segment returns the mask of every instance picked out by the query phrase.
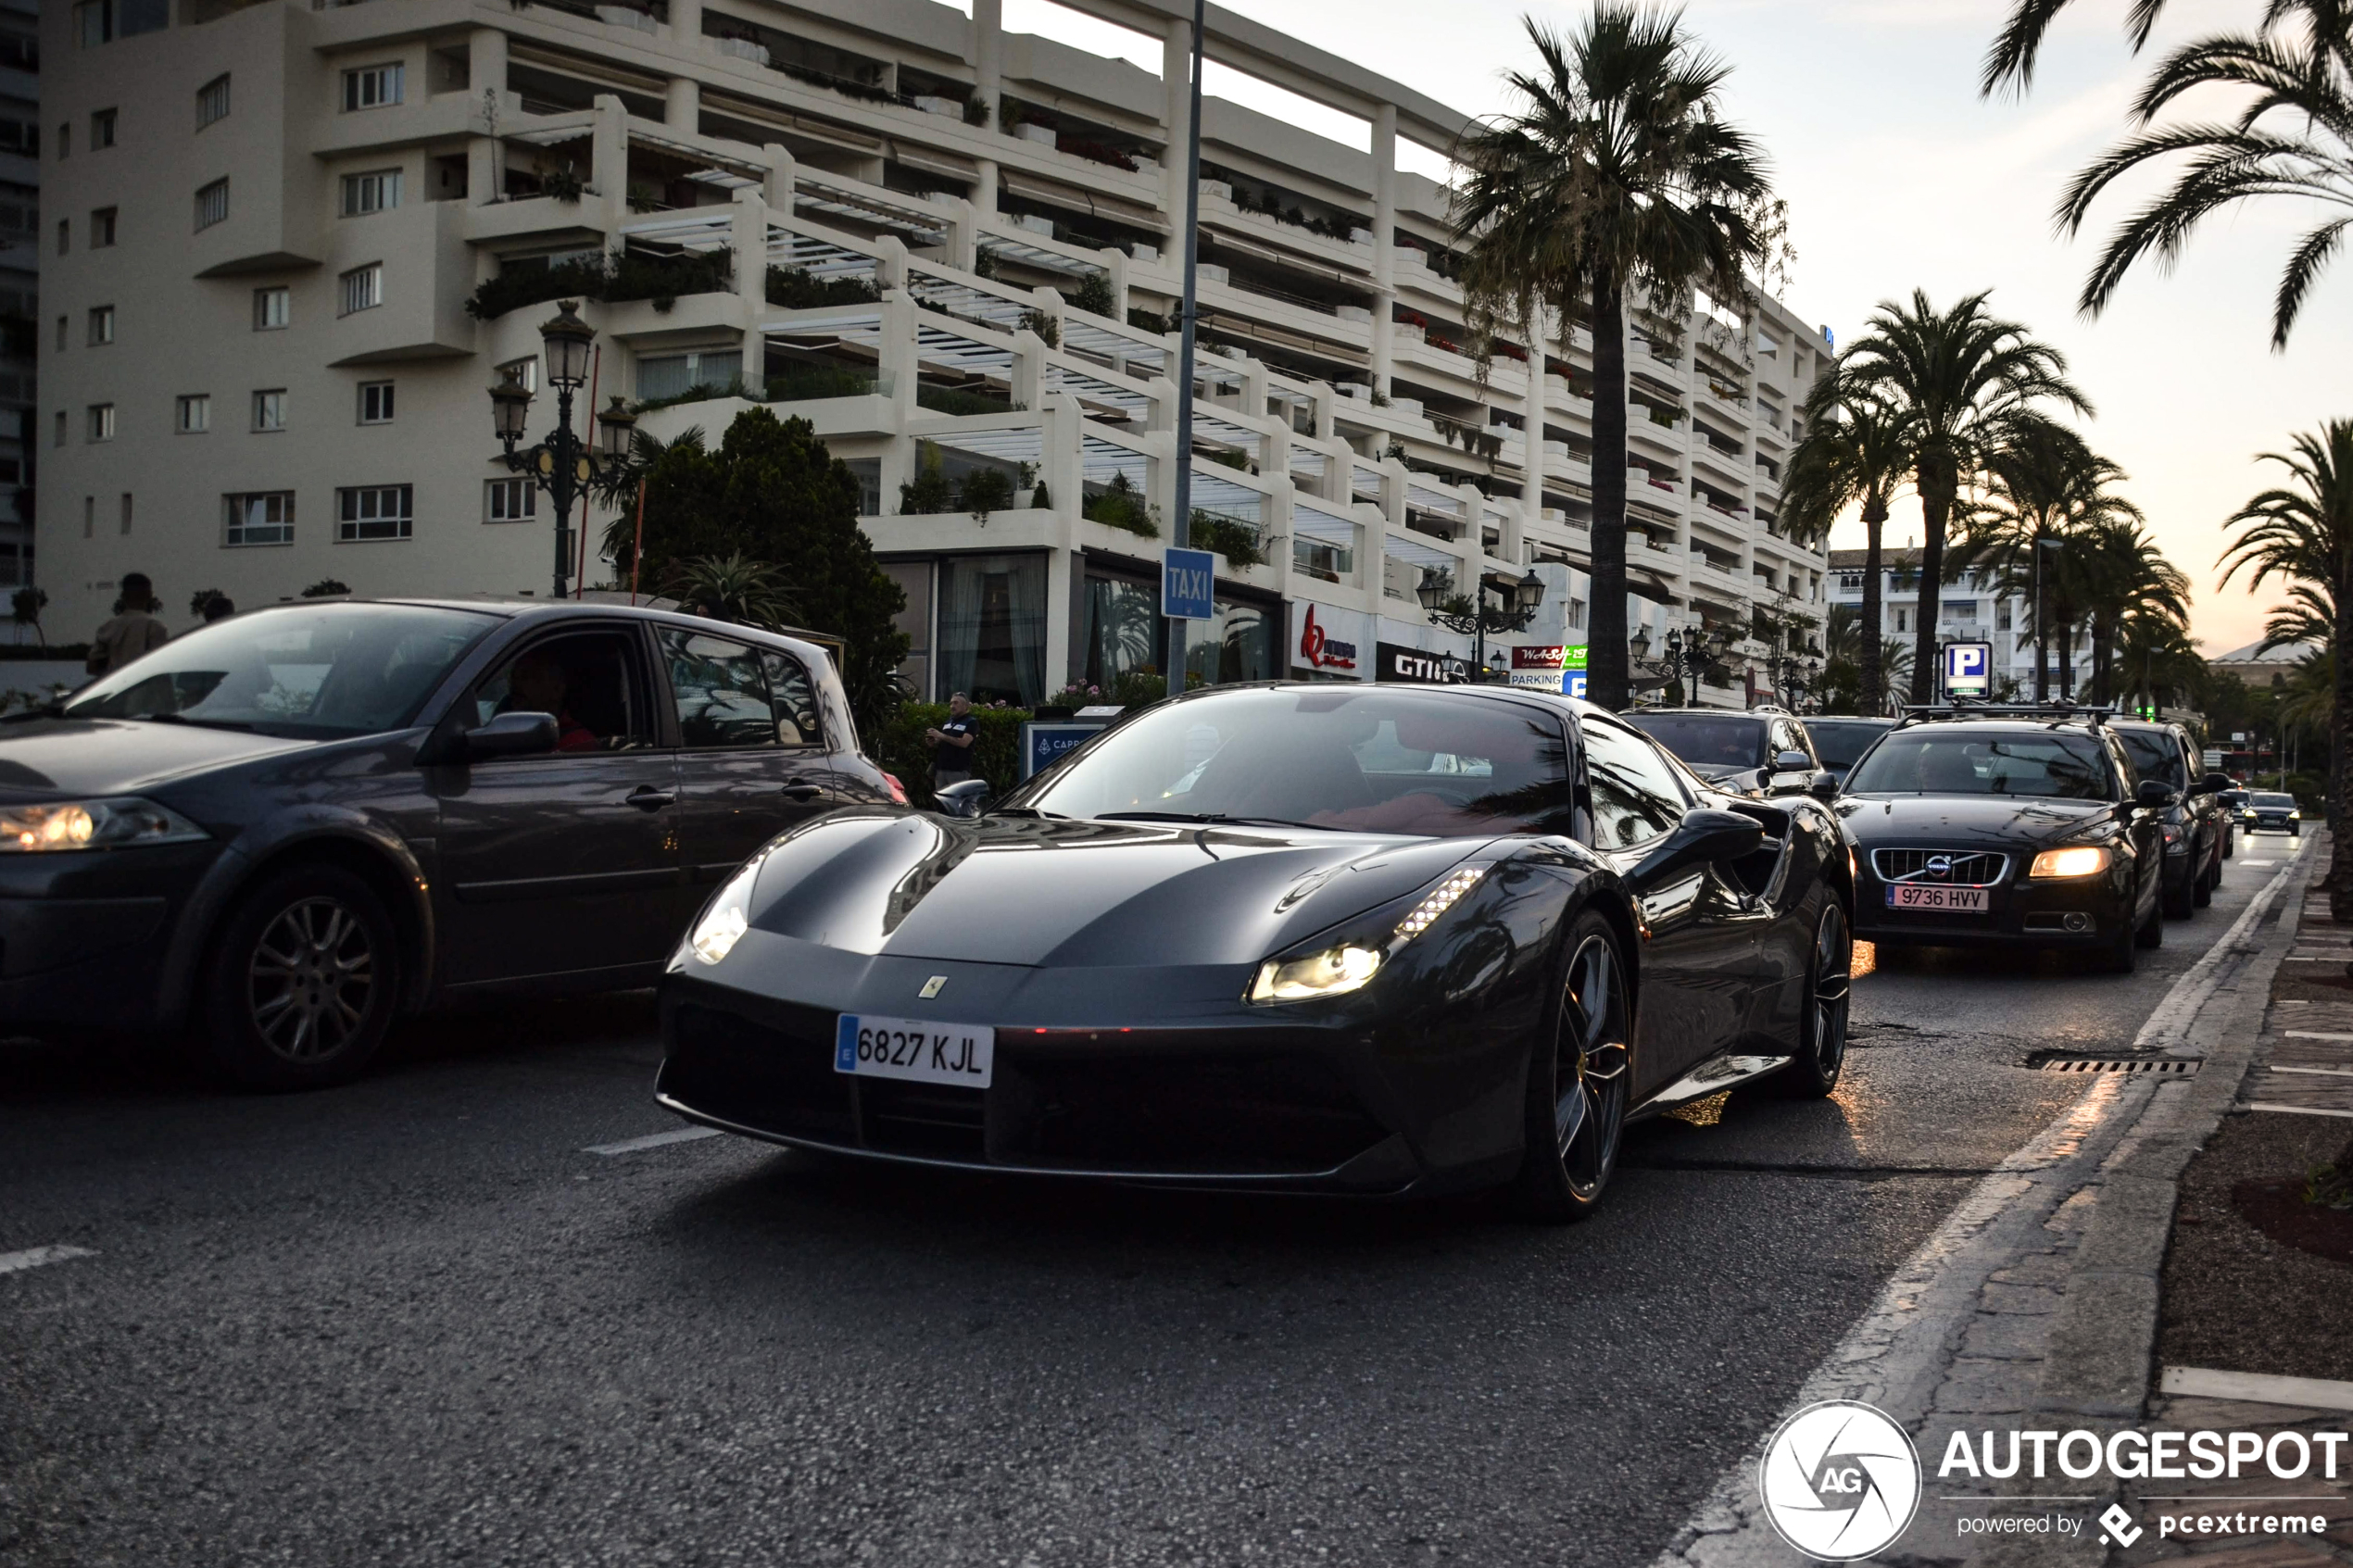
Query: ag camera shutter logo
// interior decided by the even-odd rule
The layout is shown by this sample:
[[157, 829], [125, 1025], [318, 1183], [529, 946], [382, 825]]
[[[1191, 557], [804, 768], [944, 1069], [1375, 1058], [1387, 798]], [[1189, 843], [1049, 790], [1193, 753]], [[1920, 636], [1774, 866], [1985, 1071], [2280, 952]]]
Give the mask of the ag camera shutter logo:
[[1806, 1556], [1824, 1562], [1851, 1562], [1875, 1555], [1901, 1537], [1913, 1519], [1922, 1492], [1922, 1474], [1918, 1453], [1906, 1433], [1881, 1411], [1856, 1401], [1836, 1400], [1814, 1404], [1790, 1417], [1774, 1434], [1760, 1462], [1758, 1484], [1768, 1520], [1784, 1541]]

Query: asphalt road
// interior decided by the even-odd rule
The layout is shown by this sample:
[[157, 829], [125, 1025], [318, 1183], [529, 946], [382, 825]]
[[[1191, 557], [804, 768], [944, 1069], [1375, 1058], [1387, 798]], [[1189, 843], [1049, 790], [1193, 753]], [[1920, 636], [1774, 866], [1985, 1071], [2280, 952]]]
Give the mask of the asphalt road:
[[1604, 1213], [1581, 1228], [1530, 1229], [1479, 1203], [1381, 1205], [1171, 1196], [818, 1165], [766, 1147], [711, 1136], [606, 1155], [585, 1150], [677, 1126], [652, 1105], [650, 1007], [639, 997], [429, 1020], [409, 1028], [382, 1072], [341, 1092], [275, 1099], [234, 1097], [169, 1067], [58, 1045], [0, 1044], [0, 1251], [73, 1246], [91, 1255], [0, 1273], [0, 1562], [15, 1563], [849, 1563], [903, 1564], [1645, 1563], [1972, 1182], [2076, 1097], [2082, 1083], [2021, 1066], [2029, 1050], [2126, 1045], [2147, 1011], [2294, 847], [2244, 841], [2223, 891], [2128, 980], [1954, 953], [1894, 957], [1857, 983], [1856, 1050], [1836, 1099], [1805, 1105], [1738, 1095], [1637, 1129]]

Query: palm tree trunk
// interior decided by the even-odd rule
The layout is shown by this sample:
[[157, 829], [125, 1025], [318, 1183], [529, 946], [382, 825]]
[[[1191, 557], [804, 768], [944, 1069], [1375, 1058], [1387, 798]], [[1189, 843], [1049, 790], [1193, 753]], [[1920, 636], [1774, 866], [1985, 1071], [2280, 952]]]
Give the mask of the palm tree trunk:
[[1882, 606], [1882, 535], [1889, 510], [1883, 499], [1873, 497], [1865, 500], [1861, 518], [1868, 531], [1862, 602], [1860, 613], [1859, 712], [1870, 716], [1881, 715], [1887, 710], [1881, 641]]
[[2111, 644], [2112, 627], [2108, 618], [2103, 613], [2095, 612], [2091, 622], [2092, 631], [2093, 684], [2092, 702], [2103, 705], [2110, 700], [2112, 664]]
[[2331, 862], [2326, 880], [2332, 922], [2353, 922], [2353, 834], [2346, 832], [2345, 804], [2349, 774], [2353, 774], [2353, 659], [2346, 651], [2353, 648], [2353, 573], [2347, 573], [2333, 585], [2335, 618], [2333, 702], [2329, 726], [2328, 793], [2326, 816], [2331, 836]]
[[[1593, 511], [1590, 533], [1592, 602], [1589, 619], [1589, 698], [1612, 711], [1626, 709], [1630, 698], [1627, 622], [1627, 433], [1628, 407], [1622, 287], [1615, 279], [1596, 279], [1592, 305], [1595, 383], [1592, 415], [1593, 446], [1592, 464]], [[1560, 311], [1564, 323], [1575, 320], [1573, 307]]]
[[1912, 702], [1924, 704], [1932, 701], [1939, 666], [1937, 633], [1945, 535], [1957, 489], [1957, 477], [1949, 459], [1932, 458], [1920, 461], [1916, 475], [1923, 509], [1923, 533], [1919, 580], [1916, 602], [1915, 652], [1910, 684]]
[[2063, 702], [2075, 700], [2073, 661], [2075, 623], [2071, 618], [2063, 616], [2057, 622], [2059, 638], [2058, 671], [2058, 699]]

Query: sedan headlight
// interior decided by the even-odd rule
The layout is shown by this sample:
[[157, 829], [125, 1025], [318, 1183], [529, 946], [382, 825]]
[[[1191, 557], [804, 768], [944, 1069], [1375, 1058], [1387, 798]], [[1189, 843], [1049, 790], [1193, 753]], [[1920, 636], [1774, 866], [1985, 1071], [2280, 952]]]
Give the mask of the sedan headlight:
[[1267, 960], [1260, 965], [1246, 998], [1251, 1003], [1274, 1003], [1327, 998], [1357, 990], [1373, 979], [1388, 956], [1433, 924], [1482, 878], [1489, 867], [1480, 864], [1457, 870], [1410, 908], [1383, 939], [1380, 935], [1362, 935], [1309, 954]]
[[2300, 821], [2300, 809], [2291, 809], [2287, 814], [2288, 820], [2293, 821]]
[[0, 853], [34, 853], [137, 847], [202, 840], [208, 836], [200, 827], [170, 809], [134, 797], [0, 806]]
[[736, 872], [711, 900], [688, 935], [687, 948], [701, 964], [716, 965], [726, 958], [749, 928], [749, 906], [764, 856], [755, 858]]
[[2031, 879], [2059, 879], [2090, 876], [2105, 871], [2109, 864], [2110, 857], [2108, 847], [2097, 846], [2078, 846], [2044, 850], [2035, 857], [2030, 871]]

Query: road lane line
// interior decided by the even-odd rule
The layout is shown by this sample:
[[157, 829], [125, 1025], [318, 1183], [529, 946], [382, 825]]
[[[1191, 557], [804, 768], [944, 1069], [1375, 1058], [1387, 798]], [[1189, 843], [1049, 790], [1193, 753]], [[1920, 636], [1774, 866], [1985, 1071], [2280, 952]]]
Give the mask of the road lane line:
[[2353, 1382], [2172, 1366], [2163, 1367], [2158, 1385], [2164, 1393], [2312, 1409], [2353, 1411]]
[[2311, 1039], [2336, 1042], [2353, 1042], [2353, 1034], [2289, 1030], [2284, 1032], [2285, 1038]]
[[618, 1156], [685, 1142], [723, 1135], [718, 1129], [698, 1126], [678, 1129], [604, 1145], [587, 1147], [582, 1151], [601, 1156]]
[[51, 1245], [0, 1254], [0, 1274], [27, 1270], [48, 1264], [97, 1255], [92, 1249], [62, 1245]]
[[2279, 1113], [2298, 1114], [2347, 1119], [2353, 1119], [2353, 1110], [2330, 1109], [2295, 1106], [2272, 1102], [2249, 1102], [2248, 1109], [2252, 1110]]
[[2301, 1066], [2287, 1066], [2272, 1064], [2267, 1068], [2271, 1072], [2300, 1074], [2349, 1077], [2353, 1077], [2353, 1069]]

